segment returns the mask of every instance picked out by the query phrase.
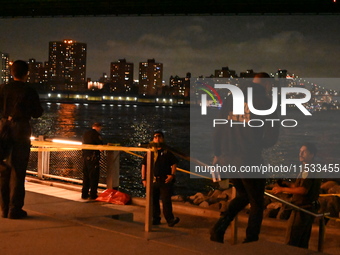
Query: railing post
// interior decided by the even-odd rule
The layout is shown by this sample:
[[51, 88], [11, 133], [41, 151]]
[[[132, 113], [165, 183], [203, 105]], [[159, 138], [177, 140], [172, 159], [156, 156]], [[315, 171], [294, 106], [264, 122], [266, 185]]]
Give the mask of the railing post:
[[106, 178], [107, 189], [117, 189], [119, 186], [119, 182], [120, 162], [120, 152], [118, 151], [106, 151], [107, 159], [107, 180]]
[[151, 164], [152, 163], [151, 158], [151, 150], [149, 150], [148, 152], [147, 150], [146, 175], [147, 184], [146, 187], [146, 200], [145, 219], [145, 230], [146, 232], [150, 232], [151, 231], [152, 215], [152, 194], [153, 174], [153, 168]]
[[265, 192], [264, 194], [267, 196], [272, 198], [297, 210], [313, 216], [319, 218], [319, 234], [318, 247], [318, 251], [323, 252], [324, 246], [325, 225], [325, 216], [327, 216], [331, 214], [329, 213], [317, 214], [300, 207], [297, 206], [288, 202], [273, 195], [269, 193]]
[[319, 252], [323, 252], [324, 248], [324, 243], [325, 227], [325, 220], [324, 216], [322, 217], [320, 217], [319, 222], [319, 231], [318, 246], [318, 250]]
[[[38, 151], [38, 159], [37, 174], [39, 179], [42, 179], [44, 174], [49, 174], [49, 166], [50, 152], [48, 151]], [[39, 137], [39, 141], [44, 141], [44, 136], [40, 135]]]
[[[232, 244], [236, 244], [237, 242], [237, 234], [238, 230], [237, 232], [238, 224], [238, 216], [236, 215], [234, 219], [231, 223], [230, 225], [231, 233], [231, 242]], [[236, 196], [236, 189], [233, 185], [232, 190], [232, 198], [233, 200]]]

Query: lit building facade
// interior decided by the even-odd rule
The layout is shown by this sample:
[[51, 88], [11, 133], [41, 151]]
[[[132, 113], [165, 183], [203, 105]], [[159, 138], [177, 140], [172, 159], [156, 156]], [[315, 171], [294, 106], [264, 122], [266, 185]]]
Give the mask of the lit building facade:
[[190, 83], [191, 73], [187, 73], [186, 77], [182, 78], [176, 75], [177, 76], [170, 76], [169, 88], [167, 89], [167, 93], [164, 93], [167, 95], [183, 97], [189, 97], [190, 93]]
[[0, 84], [7, 83], [9, 82], [10, 78], [10, 67], [9, 54], [0, 52], [1, 59], [0, 66]]
[[120, 59], [116, 62], [111, 62], [110, 69], [110, 73], [111, 89], [109, 89], [113, 92], [124, 93], [128, 93], [131, 91], [133, 84], [134, 69], [134, 65], [133, 63], [129, 63], [124, 59]]
[[157, 63], [156, 64], [155, 59], [148, 59], [148, 61], [139, 63], [139, 94], [142, 95], [148, 95], [152, 96], [157, 95], [161, 95], [162, 91], [163, 66], [163, 64], [161, 63]]
[[47, 82], [47, 78], [46, 71], [44, 64], [41, 62], [37, 62], [35, 59], [31, 58], [33, 59], [29, 59], [28, 63], [29, 69], [28, 82], [38, 84], [36, 83], [42, 84], [40, 83], [45, 83]]
[[86, 67], [87, 47], [86, 43], [80, 43], [73, 40], [66, 40], [62, 41], [57, 41], [49, 42], [49, 50], [48, 73], [48, 81], [52, 88], [53, 89], [60, 90], [81, 91], [87, 88], [86, 78]]

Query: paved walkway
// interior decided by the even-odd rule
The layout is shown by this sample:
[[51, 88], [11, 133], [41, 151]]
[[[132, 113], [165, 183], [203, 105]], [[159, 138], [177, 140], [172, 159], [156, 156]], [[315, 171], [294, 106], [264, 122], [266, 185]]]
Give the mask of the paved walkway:
[[[180, 255], [203, 254], [230, 254], [237, 255], [246, 254], [281, 255], [285, 254], [289, 255], [296, 254], [302, 255], [313, 254], [322, 254], [314, 251], [282, 245], [285, 222], [275, 221], [264, 222], [263, 233], [259, 242], [232, 245], [228, 243], [220, 244], [209, 241], [208, 229], [216, 220], [215, 216], [205, 217], [194, 215], [182, 214], [181, 206], [175, 206], [175, 214], [181, 218], [181, 222], [173, 228], [169, 228], [165, 223], [154, 227], [152, 232], [144, 233], [144, 207], [133, 205], [121, 206], [98, 202], [80, 200], [80, 191], [49, 186], [31, 182], [26, 182], [26, 197], [24, 209], [28, 212], [29, 218], [20, 220], [0, 219], [0, 250], [2, 255], [28, 254], [32, 255], [49, 254], [117, 254], [121, 255], [144, 254]], [[240, 215], [239, 237], [241, 242], [244, 236], [245, 216]], [[340, 251], [338, 246], [333, 249]]]

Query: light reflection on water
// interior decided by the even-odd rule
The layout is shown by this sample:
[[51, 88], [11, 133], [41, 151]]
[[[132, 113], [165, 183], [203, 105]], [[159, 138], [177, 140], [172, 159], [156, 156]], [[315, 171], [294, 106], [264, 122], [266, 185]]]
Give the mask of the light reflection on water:
[[[90, 104], [86, 105], [82, 104], [77, 105], [71, 104], [58, 104], [52, 103], [43, 105], [45, 111], [42, 117], [34, 121], [33, 136], [43, 135], [48, 138], [57, 137], [67, 138], [80, 141], [83, 133], [90, 127], [93, 122], [99, 122], [103, 123], [102, 134], [105, 143], [117, 143], [123, 146], [133, 147], [137, 147], [139, 143], [144, 143], [152, 140], [151, 136], [154, 130], [163, 130], [165, 134], [166, 143], [170, 146], [188, 155], [190, 151], [189, 142], [189, 108], [183, 107], [164, 107], [146, 106], [130, 107], [114, 105]], [[141, 159], [135, 156], [121, 152], [120, 184], [122, 189], [135, 196], [143, 196], [145, 191], [141, 184], [140, 177], [140, 165]], [[202, 179], [196, 180], [191, 180], [189, 175], [184, 173], [178, 172], [176, 191], [182, 194], [191, 194], [198, 191], [204, 191], [209, 188], [210, 182]], [[189, 169], [189, 163], [184, 160], [180, 160], [179, 167], [183, 169]]]
[[[151, 141], [151, 135], [154, 130], [161, 130], [165, 132], [166, 144], [190, 156], [190, 109], [185, 107], [164, 107], [145, 106], [131, 107], [113, 105], [91, 104], [58, 104], [52, 103], [43, 105], [45, 112], [43, 116], [34, 122], [33, 136], [43, 135], [47, 137], [62, 137], [80, 141], [83, 132], [89, 128], [93, 122], [101, 122], [103, 126], [102, 133], [105, 143], [118, 143], [123, 146], [135, 147], [140, 143]], [[297, 119], [299, 123], [296, 128], [281, 128], [279, 142], [272, 148], [265, 152], [265, 159], [273, 164], [288, 164], [297, 162], [299, 146], [306, 141], [316, 142], [319, 149], [318, 157], [325, 163], [339, 163], [340, 145], [339, 127], [340, 120], [338, 111], [318, 112], [314, 113], [312, 117], [304, 116], [297, 112], [292, 112], [289, 118]], [[122, 190], [134, 196], [143, 196], [145, 191], [140, 182], [140, 165], [141, 159], [125, 153], [121, 153], [120, 185]], [[178, 171], [176, 192], [180, 194], [192, 194], [198, 191], [205, 191], [215, 184], [204, 179], [193, 179], [187, 174]], [[203, 156], [203, 162], [209, 165], [212, 158], [211, 149], [211, 137], [207, 134], [199, 134], [199, 143]], [[178, 167], [189, 170], [189, 163], [181, 159]], [[195, 125], [211, 125], [207, 121], [199, 119]]]
[[[264, 151], [263, 155], [266, 163], [273, 165], [279, 165], [288, 166], [291, 164], [299, 165], [298, 157], [300, 146], [305, 142], [311, 142], [316, 144], [318, 149], [317, 158], [317, 162], [323, 165], [328, 164], [340, 164], [340, 137], [339, 133], [340, 121], [340, 111], [327, 111], [315, 112], [310, 116], [305, 116], [298, 110], [292, 110], [287, 113], [287, 116], [282, 116], [281, 119], [295, 119], [299, 124], [295, 127], [281, 127], [280, 132], [279, 139], [276, 145], [271, 148]], [[218, 117], [218, 110], [214, 108], [208, 110], [208, 114], [204, 117], [196, 110], [191, 111], [191, 156], [199, 159], [210, 166], [213, 155], [211, 142], [212, 140], [212, 127], [213, 119]], [[329, 173], [327, 174], [323, 172], [323, 176], [327, 176], [330, 178], [338, 178], [339, 173]], [[285, 173], [275, 173], [270, 176], [273, 178], [285, 178]], [[203, 147], [204, 143], [208, 146]]]

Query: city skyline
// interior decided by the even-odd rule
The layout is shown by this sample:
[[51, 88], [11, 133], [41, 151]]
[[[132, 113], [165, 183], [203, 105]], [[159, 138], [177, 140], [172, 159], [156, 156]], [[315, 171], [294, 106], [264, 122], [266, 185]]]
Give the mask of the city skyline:
[[213, 74], [215, 70], [227, 66], [238, 73], [251, 69], [257, 72], [274, 72], [279, 69], [286, 69], [291, 73], [295, 73], [301, 77], [340, 77], [337, 68], [340, 64], [338, 56], [340, 52], [340, 35], [338, 27], [340, 16], [336, 15], [324, 16], [320, 15], [262, 16], [219, 16], [121, 17], [54, 18], [26, 18], [4, 19], [0, 21], [0, 32], [3, 38], [0, 43], [0, 52], [10, 53], [10, 59], [20, 59], [27, 60], [34, 57], [37, 61], [48, 61], [48, 42], [69, 39], [88, 44], [87, 69], [87, 76], [96, 81], [105, 73], [109, 74], [110, 63], [122, 59], [135, 63], [135, 75], [134, 79], [138, 79], [138, 63], [151, 58], [165, 65], [163, 79], [167, 83], [171, 75], [184, 77], [188, 71], [195, 77], [202, 75], [207, 76]]

